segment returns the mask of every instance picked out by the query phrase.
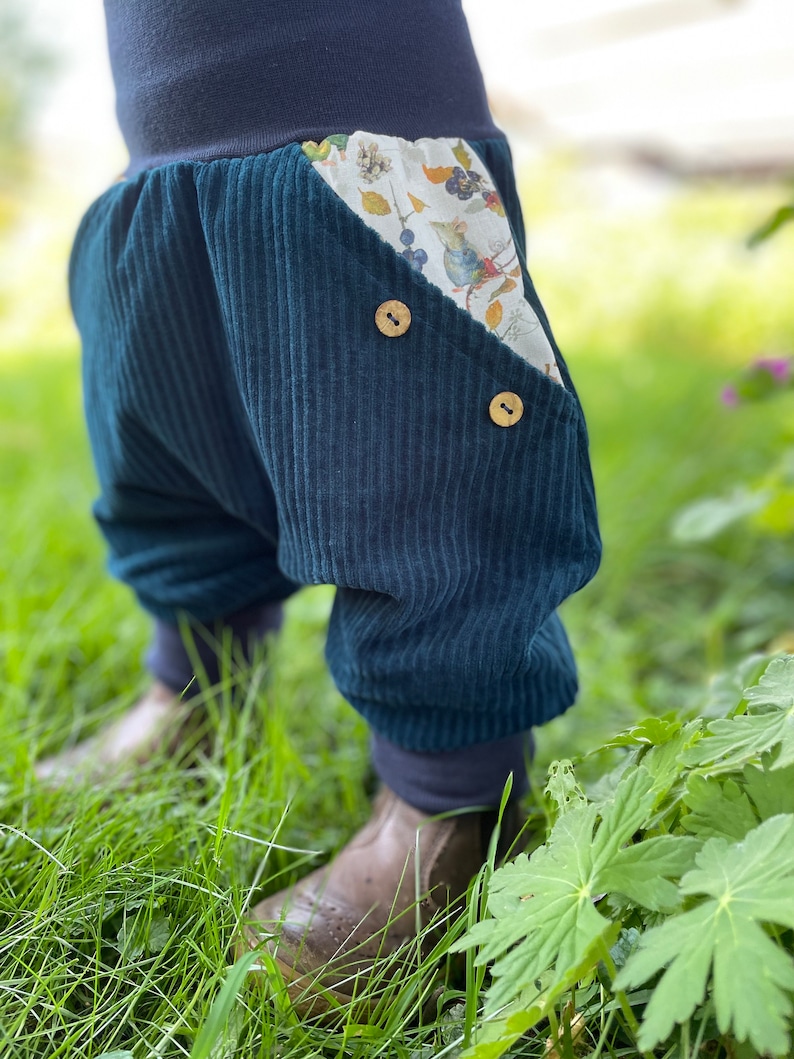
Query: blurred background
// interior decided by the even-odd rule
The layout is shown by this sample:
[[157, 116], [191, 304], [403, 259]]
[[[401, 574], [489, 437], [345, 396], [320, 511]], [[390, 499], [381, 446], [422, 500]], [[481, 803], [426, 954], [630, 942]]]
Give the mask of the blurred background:
[[[554, 220], [554, 245], [537, 244], [533, 255], [541, 271], [555, 267], [562, 255], [567, 274], [581, 284], [585, 270], [577, 265], [573, 233], [588, 242], [593, 224], [600, 232], [622, 215], [630, 226], [667, 209], [676, 196], [707, 184], [719, 195], [740, 182], [759, 191], [746, 199], [762, 214], [766, 201], [763, 189], [788, 174], [794, 164], [794, 6], [787, 0], [557, 0], [553, 5], [520, 0], [464, 0], [495, 115], [511, 138], [519, 168], [531, 191], [527, 201], [529, 228], [539, 241]], [[114, 95], [106, 53], [101, 0], [0, 0], [0, 69], [2, 276], [0, 349], [7, 352], [38, 345], [60, 346], [72, 340], [64, 306], [63, 263], [68, 242], [85, 205], [110, 183], [127, 162], [114, 117]], [[664, 248], [642, 241], [643, 272], [647, 273]], [[633, 261], [631, 282], [636, 284], [639, 261]]]
[[[588, 413], [605, 540], [605, 566], [594, 584], [565, 606], [582, 667], [582, 706], [541, 734], [540, 759], [586, 747], [636, 716], [701, 702], [711, 675], [751, 651], [792, 643], [794, 464], [789, 455], [790, 396], [772, 403], [736, 402], [725, 396], [757, 358], [774, 361], [784, 390], [794, 338], [794, 224], [752, 249], [747, 240], [794, 197], [794, 4], [784, 0], [463, 0], [495, 114], [513, 144], [529, 236], [530, 268]], [[35, 697], [43, 730], [53, 731], [47, 703], [100, 704], [139, 680], [147, 626], [125, 591], [102, 577], [103, 554], [87, 513], [95, 488], [81, 422], [77, 340], [67, 309], [65, 275], [70, 241], [83, 210], [123, 169], [127, 160], [115, 123], [101, 0], [0, 0], [0, 576], [5, 578], [7, 610], [1, 644], [9, 678], [7, 698], [31, 724], [30, 700]], [[321, 588], [301, 595], [293, 604], [284, 649], [296, 657], [293, 694], [335, 701], [321, 664], [322, 633], [331, 593]], [[696, 513], [681, 530], [680, 514], [707, 500], [706, 522]], [[315, 676], [307, 677], [308, 652], [317, 656]]]

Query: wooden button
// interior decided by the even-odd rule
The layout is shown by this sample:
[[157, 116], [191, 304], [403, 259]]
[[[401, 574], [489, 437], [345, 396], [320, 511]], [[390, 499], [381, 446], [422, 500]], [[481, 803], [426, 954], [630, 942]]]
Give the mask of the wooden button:
[[407, 305], [397, 300], [388, 300], [378, 306], [375, 315], [375, 322], [380, 332], [388, 337], [396, 337], [405, 333], [409, 328], [411, 321], [411, 314]]
[[515, 393], [505, 391], [497, 394], [491, 401], [489, 407], [489, 415], [495, 424], [502, 427], [509, 427], [515, 425], [523, 416], [524, 407], [521, 398]]

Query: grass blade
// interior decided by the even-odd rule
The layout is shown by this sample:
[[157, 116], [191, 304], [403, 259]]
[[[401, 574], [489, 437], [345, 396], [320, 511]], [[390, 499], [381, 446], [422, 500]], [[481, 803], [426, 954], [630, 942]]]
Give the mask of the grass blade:
[[246, 975], [260, 954], [253, 950], [246, 953], [228, 969], [223, 986], [213, 1002], [206, 1020], [194, 1041], [190, 1054], [190, 1059], [209, 1059], [212, 1049], [224, 1032], [230, 1013], [242, 986]]

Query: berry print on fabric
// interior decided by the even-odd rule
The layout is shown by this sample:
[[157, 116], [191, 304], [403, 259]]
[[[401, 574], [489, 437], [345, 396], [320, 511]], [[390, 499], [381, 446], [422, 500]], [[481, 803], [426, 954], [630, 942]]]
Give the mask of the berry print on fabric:
[[301, 146], [314, 168], [343, 201], [407, 262], [484, 325], [516, 353], [557, 383], [562, 383], [553, 350], [533, 309], [524, 296], [521, 269], [505, 210], [488, 171], [464, 140], [426, 138], [415, 141], [358, 131], [350, 136], [332, 135], [318, 144], [310, 140]]

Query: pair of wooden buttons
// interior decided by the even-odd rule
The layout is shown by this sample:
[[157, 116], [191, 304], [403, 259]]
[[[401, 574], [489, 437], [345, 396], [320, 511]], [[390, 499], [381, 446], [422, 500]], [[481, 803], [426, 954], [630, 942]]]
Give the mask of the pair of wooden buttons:
[[[399, 337], [409, 329], [411, 322], [411, 312], [406, 304], [398, 300], [388, 300], [379, 305], [375, 314], [375, 322], [379, 332], [388, 337]], [[524, 409], [522, 399], [516, 394], [506, 390], [497, 394], [489, 404], [489, 414], [492, 421], [500, 427], [509, 427], [515, 425], [522, 418]]]

